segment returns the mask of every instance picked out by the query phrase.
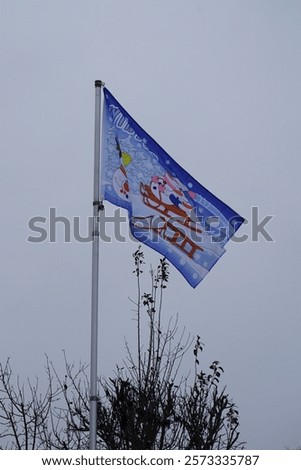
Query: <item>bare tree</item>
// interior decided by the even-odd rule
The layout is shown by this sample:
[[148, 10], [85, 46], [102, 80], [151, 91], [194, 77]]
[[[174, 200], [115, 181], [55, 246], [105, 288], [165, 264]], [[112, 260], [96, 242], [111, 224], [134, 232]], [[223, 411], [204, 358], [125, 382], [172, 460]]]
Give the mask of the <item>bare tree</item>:
[[[239, 442], [238, 422], [238, 411], [226, 392], [225, 387], [220, 389], [220, 378], [223, 370], [218, 361], [212, 363], [207, 374], [199, 368], [199, 354], [203, 348], [199, 335], [194, 341], [185, 331], [179, 332], [177, 319], [169, 321], [165, 329], [163, 319], [163, 296], [169, 280], [168, 263], [162, 258], [157, 268], [151, 271], [151, 282], [149, 292], [142, 290], [144, 255], [140, 248], [133, 254], [137, 287], [137, 300], [132, 300], [137, 324], [136, 337], [137, 347], [134, 353], [126, 341], [126, 359], [117, 367], [113, 377], [99, 379], [97, 439], [98, 449], [228, 449], [242, 448], [243, 444]], [[38, 382], [33, 386], [28, 382], [26, 399], [25, 388], [18, 383], [12, 385], [12, 373], [9, 363], [0, 368], [0, 443], [4, 442], [6, 448], [27, 449], [87, 449], [89, 439], [89, 386], [85, 365], [71, 366], [65, 357], [66, 372], [64, 378], [60, 378], [52, 364], [47, 359], [46, 372], [49, 386], [43, 395], [38, 393]], [[194, 371], [192, 379], [180, 375], [180, 367], [184, 356], [190, 349], [194, 354]]]
[[[60, 392], [60, 389], [53, 390], [51, 377], [48, 374], [48, 388], [44, 394], [40, 394], [38, 388], [38, 379], [33, 385], [29, 380], [27, 386], [21, 385], [18, 377], [15, 384], [13, 384], [13, 373], [8, 359], [5, 365], [0, 364], [0, 438], [5, 448], [16, 449], [35, 449], [44, 448], [44, 444], [47, 440], [49, 424], [51, 420], [51, 412], [54, 404], [57, 399]], [[49, 364], [47, 364], [47, 373], [50, 371]]]

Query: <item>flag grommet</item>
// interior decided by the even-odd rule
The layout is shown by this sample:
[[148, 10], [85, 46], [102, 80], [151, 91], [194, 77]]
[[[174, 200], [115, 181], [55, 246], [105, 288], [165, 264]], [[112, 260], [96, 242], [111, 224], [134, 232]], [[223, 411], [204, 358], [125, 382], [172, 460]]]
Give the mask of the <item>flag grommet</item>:
[[102, 200], [98, 201], [93, 201], [93, 206], [98, 206], [98, 210], [101, 211], [105, 210], [104, 209], [104, 205]]
[[104, 82], [100, 80], [96, 80], [95, 83], [95, 87], [99, 87], [102, 88], [100, 87], [105, 86], [105, 83]]

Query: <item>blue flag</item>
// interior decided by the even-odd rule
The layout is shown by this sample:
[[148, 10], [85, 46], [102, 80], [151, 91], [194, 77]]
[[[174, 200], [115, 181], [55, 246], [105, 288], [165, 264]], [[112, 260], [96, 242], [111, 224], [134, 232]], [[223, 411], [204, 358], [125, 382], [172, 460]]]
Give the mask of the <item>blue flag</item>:
[[244, 219], [200, 184], [167, 154], [137, 123], [124, 109], [106, 88], [104, 88], [103, 134], [101, 192], [104, 198], [114, 204], [128, 210], [130, 229], [136, 239], [154, 249], [167, 258], [183, 275], [192, 287], [196, 287], [211, 269], [225, 251], [224, 246], [242, 223]]

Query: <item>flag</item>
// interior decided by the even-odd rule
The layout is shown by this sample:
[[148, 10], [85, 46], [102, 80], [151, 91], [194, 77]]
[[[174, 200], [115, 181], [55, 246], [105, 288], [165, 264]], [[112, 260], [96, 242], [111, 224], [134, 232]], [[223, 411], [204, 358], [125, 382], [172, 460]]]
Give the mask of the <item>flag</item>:
[[244, 221], [242, 217], [211, 193], [191, 176], [164, 151], [162, 147], [144, 131], [111, 94], [108, 89], [104, 87], [104, 98], [101, 179], [101, 193], [104, 198], [117, 206], [127, 209], [131, 233], [139, 241], [156, 250], [169, 260], [183, 275], [192, 287], [196, 287], [225, 252], [224, 246]]

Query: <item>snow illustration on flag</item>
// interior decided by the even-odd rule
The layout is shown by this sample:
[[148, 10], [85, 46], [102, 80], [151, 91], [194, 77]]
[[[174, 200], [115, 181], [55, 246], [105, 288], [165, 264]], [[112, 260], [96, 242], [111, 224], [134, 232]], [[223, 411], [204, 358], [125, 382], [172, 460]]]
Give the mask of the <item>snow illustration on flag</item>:
[[130, 229], [135, 238], [165, 256], [184, 276], [192, 287], [196, 287], [211, 269], [225, 251], [225, 245], [242, 223], [244, 219], [200, 184], [167, 154], [137, 123], [124, 109], [106, 88], [104, 88], [104, 101], [103, 124], [101, 192], [104, 198], [113, 204], [128, 209]]

